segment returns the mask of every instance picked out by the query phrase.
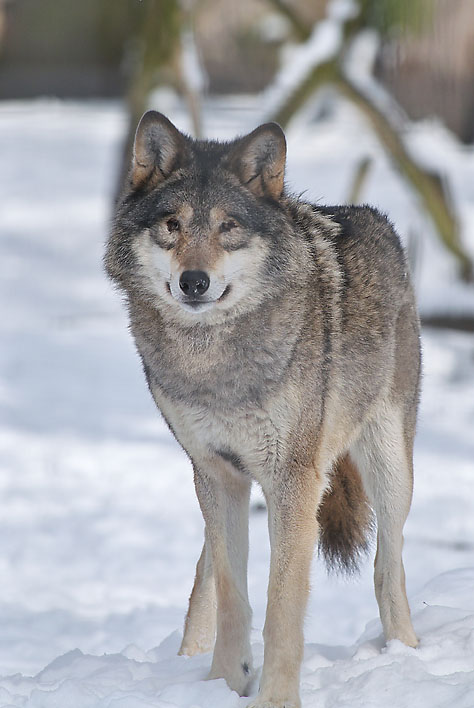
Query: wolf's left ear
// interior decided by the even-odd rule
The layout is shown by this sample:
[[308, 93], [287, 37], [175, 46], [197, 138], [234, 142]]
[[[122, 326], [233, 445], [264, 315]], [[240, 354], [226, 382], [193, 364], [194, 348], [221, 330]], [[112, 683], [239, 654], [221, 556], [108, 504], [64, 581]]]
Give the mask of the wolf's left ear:
[[259, 127], [237, 142], [230, 155], [229, 167], [256, 196], [267, 196], [276, 200], [280, 198], [283, 190], [286, 155], [286, 139], [280, 126], [276, 123], [268, 123]]
[[153, 187], [165, 179], [180, 166], [186, 149], [185, 138], [163, 114], [150, 110], [143, 115], [137, 128], [134, 145], [131, 178], [134, 187], [148, 186]]

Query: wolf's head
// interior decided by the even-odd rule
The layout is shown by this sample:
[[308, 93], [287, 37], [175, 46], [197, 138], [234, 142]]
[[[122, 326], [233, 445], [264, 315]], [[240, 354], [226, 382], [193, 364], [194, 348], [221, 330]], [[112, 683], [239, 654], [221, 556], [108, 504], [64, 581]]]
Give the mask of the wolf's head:
[[286, 153], [286, 141], [281, 128], [273, 123], [262, 125], [247, 136], [228, 143], [209, 141], [195, 141], [179, 132], [171, 122], [160, 113], [149, 111], [143, 117], [137, 129], [129, 185], [118, 206], [105, 260], [108, 273], [131, 297], [145, 300], [165, 316], [185, 323], [218, 321], [252, 309], [271, 293], [278, 296], [284, 288], [289, 258], [289, 239], [293, 227], [282, 202]]

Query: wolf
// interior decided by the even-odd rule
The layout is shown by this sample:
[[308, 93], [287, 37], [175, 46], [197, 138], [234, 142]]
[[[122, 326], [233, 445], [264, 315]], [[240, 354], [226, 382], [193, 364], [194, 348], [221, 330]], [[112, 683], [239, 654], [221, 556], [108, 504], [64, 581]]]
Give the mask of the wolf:
[[180, 132], [163, 114], [149, 110], [138, 125], [129, 179], [116, 209], [105, 255], [106, 272], [125, 294], [131, 328], [153, 399], [192, 463], [195, 487], [205, 523], [204, 545], [197, 565], [180, 653], [189, 655], [214, 649], [209, 679], [222, 678], [241, 695], [248, 695], [254, 676], [249, 633], [252, 619], [247, 588], [249, 494], [253, 479], [261, 486], [266, 499], [271, 552], [267, 608], [264, 629], [264, 660], [258, 694], [249, 705], [253, 708], [299, 708], [299, 669], [303, 652], [303, 626], [313, 552], [317, 544], [330, 565], [352, 569], [369, 542], [372, 512], [378, 525], [374, 583], [385, 640], [397, 639], [414, 648], [417, 644], [406, 595], [402, 558], [403, 528], [411, 504], [413, 480], [413, 447], [420, 378], [419, 321], [407, 264], [399, 239], [386, 217], [368, 206], [318, 206], [291, 195], [285, 185], [286, 141], [281, 127], [269, 122], [230, 142], [196, 141]]

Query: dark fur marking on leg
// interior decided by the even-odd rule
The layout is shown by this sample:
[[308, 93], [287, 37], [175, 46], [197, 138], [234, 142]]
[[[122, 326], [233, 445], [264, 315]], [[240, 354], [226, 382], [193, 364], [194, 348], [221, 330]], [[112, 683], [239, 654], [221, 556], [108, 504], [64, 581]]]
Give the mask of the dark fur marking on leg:
[[242, 665], [242, 669], [245, 675], [247, 675], [250, 673], [250, 669], [248, 663], [246, 662], [245, 661]]
[[217, 455], [218, 455], [227, 462], [231, 464], [235, 469], [243, 474], [247, 474], [247, 471], [240, 456], [231, 450], [227, 449], [220, 449], [215, 451]]

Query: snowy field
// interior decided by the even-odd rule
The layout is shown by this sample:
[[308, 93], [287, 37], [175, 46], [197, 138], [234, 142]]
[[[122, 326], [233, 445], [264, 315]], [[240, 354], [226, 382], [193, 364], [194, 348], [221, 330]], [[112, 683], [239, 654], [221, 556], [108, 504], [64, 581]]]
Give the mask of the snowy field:
[[[203, 524], [194, 493], [190, 465], [153, 408], [128, 331], [121, 303], [102, 273], [101, 258], [125, 117], [116, 104], [0, 103], [1, 169], [0, 392], [0, 708], [27, 706], [37, 708], [233, 708], [247, 705], [221, 681], [204, 682], [212, 656], [176, 657], [196, 560], [202, 545]], [[405, 560], [407, 586], [420, 646], [415, 651], [393, 641], [384, 649], [372, 586], [372, 558], [365, 563], [357, 579], [330, 578], [316, 558], [306, 625], [306, 647], [302, 675], [303, 708], [442, 708], [474, 708], [474, 334], [427, 330], [423, 334], [425, 376], [415, 461], [416, 479], [413, 506], [406, 528]], [[364, 155], [377, 157], [363, 197], [388, 212], [403, 236], [420, 235], [415, 277], [423, 312], [474, 311], [474, 290], [453, 284], [453, 264], [445, 257], [417, 207], [356, 115], [344, 105], [331, 117], [311, 122], [303, 115], [289, 130], [289, 183], [324, 204], [346, 199], [352, 166]], [[474, 224], [474, 157], [435, 124], [413, 128], [409, 144], [428, 162], [437, 161], [445, 168], [465, 225]], [[249, 581], [254, 617], [253, 643], [256, 667], [262, 664], [262, 639], [269, 554], [265, 512], [259, 509], [257, 489], [252, 505]], [[204, 117], [207, 135], [227, 138], [256, 126], [262, 114], [253, 100], [209, 104]], [[174, 103], [162, 97], [160, 107], [186, 129], [186, 122]], [[474, 252], [474, 229], [465, 234]]]

